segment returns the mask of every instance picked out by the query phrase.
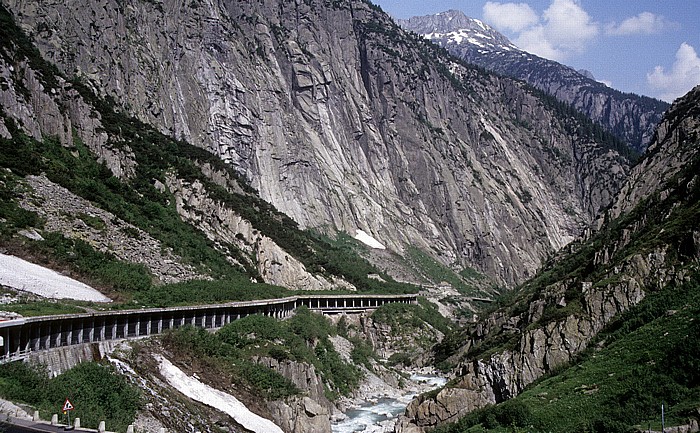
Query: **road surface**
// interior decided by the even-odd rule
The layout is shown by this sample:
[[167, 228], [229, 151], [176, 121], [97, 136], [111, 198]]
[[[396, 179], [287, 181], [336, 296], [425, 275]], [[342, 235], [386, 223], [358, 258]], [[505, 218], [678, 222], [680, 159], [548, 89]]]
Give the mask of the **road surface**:
[[[13, 422], [18, 424], [10, 424], [6, 422], [0, 423], [0, 433], [25, 433], [48, 432], [65, 432], [64, 427], [62, 426], [53, 426], [46, 424], [37, 423], [30, 421], [17, 420], [14, 418]], [[74, 430], [73, 431], [79, 432], [82, 430]]]

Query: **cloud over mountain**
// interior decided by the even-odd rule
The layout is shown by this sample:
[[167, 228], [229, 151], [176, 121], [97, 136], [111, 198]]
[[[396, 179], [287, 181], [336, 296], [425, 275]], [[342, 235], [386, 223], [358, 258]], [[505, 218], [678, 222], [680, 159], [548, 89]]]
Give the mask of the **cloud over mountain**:
[[549, 7], [540, 16], [528, 5], [524, 3], [509, 3], [487, 2], [483, 9], [485, 20], [501, 30], [509, 30], [518, 34], [513, 42], [524, 50], [543, 57], [558, 61], [562, 61], [574, 54], [582, 52], [588, 43], [600, 33], [600, 24], [592, 20], [588, 13], [575, 0], [553, 0]]
[[683, 42], [676, 53], [675, 60], [670, 70], [667, 72], [663, 66], [656, 66], [654, 70], [647, 74], [647, 81], [652, 88], [658, 91], [658, 96], [662, 99], [670, 102], [678, 97], [682, 96], [695, 86], [700, 84], [700, 59], [693, 46]]

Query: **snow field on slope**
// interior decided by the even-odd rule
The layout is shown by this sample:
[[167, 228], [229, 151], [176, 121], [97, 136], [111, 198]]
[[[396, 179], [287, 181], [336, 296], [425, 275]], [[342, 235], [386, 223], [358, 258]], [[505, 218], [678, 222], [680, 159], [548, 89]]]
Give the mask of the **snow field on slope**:
[[204, 384], [193, 378], [188, 376], [181, 370], [165, 358], [159, 355], [154, 355], [159, 363], [160, 372], [169, 384], [188, 397], [228, 414], [238, 423], [245, 428], [256, 433], [284, 433], [282, 429], [271, 421], [252, 412], [241, 402], [233, 396]]
[[54, 271], [10, 255], [0, 254], [0, 285], [7, 286], [16, 290], [29, 292], [45, 298], [54, 299], [69, 299], [96, 302], [111, 302], [111, 300], [93, 288], [85, 284], [60, 274]]

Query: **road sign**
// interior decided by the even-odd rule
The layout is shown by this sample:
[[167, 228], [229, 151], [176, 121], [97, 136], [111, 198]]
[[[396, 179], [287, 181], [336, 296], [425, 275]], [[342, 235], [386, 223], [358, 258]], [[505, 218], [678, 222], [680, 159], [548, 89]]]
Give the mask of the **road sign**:
[[74, 407], [72, 403], [67, 399], [66, 398], [62, 411], [66, 412], [67, 411], [74, 410]]

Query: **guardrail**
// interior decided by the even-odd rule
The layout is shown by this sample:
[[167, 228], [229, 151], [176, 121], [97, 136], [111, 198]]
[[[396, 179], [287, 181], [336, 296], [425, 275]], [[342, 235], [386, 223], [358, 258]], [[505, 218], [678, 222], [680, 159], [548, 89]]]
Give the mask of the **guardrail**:
[[411, 304], [417, 303], [417, 295], [309, 295], [257, 301], [238, 302], [210, 305], [97, 312], [91, 313], [33, 317], [23, 318], [0, 322], [0, 363], [20, 360], [33, 352], [86, 343], [144, 337], [157, 334], [186, 325], [212, 329], [219, 328], [230, 322], [252, 314], [261, 314], [282, 319], [290, 316], [297, 307], [305, 306], [312, 310], [329, 314], [354, 313], [375, 309], [385, 304], [397, 302]]

